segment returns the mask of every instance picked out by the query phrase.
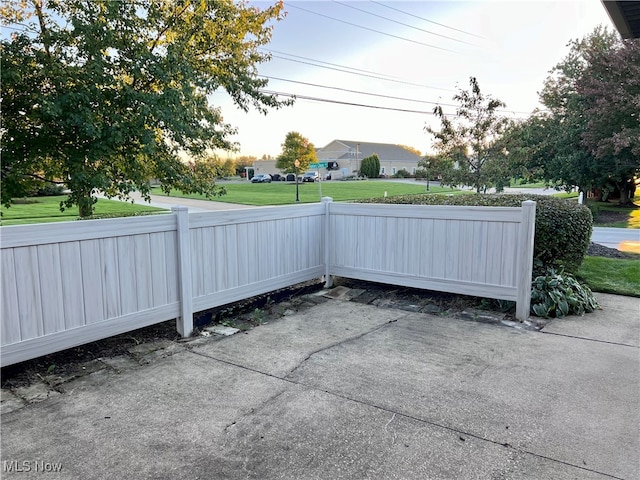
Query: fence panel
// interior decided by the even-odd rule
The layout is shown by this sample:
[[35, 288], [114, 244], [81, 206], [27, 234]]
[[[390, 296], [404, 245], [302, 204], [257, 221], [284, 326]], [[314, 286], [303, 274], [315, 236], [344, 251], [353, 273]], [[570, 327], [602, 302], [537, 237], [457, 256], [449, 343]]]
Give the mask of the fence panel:
[[333, 275], [448, 292], [517, 301], [517, 319], [527, 318], [529, 309], [535, 211], [535, 202], [524, 202], [522, 208], [482, 207], [446, 207], [398, 205], [333, 204], [328, 197], [320, 204], [269, 207], [232, 211], [189, 214], [185, 207], [176, 207], [170, 215], [9, 227], [2, 227], [1, 272], [1, 362], [3, 366], [175, 318], [179, 333], [189, 335], [192, 329], [192, 313], [325, 276], [329, 286]]
[[321, 204], [280, 207], [265, 207], [227, 212], [198, 213], [190, 215], [191, 259], [191, 277], [193, 285], [194, 310], [199, 311], [264, 293], [325, 275], [323, 222], [325, 218], [325, 207]]
[[14, 363], [177, 317], [178, 299], [170, 292], [176, 288], [175, 217], [170, 214], [156, 217], [144, 217], [8, 227], [2, 227], [2, 365]]
[[[523, 219], [523, 208], [430, 206], [365, 204], [333, 204], [329, 205], [330, 215], [330, 239], [337, 248], [330, 250], [328, 271], [333, 275], [462, 294], [518, 301], [518, 274], [532, 259], [532, 228], [527, 234], [531, 239], [530, 251], [520, 248], [523, 241], [521, 226]], [[525, 221], [532, 224], [533, 216]]]

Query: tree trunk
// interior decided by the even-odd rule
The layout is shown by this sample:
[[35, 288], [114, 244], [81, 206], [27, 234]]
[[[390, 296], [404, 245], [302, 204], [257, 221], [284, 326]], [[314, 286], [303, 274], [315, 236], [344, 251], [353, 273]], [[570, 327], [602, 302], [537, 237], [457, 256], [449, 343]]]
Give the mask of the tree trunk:
[[93, 215], [93, 209], [94, 201], [90, 194], [90, 193], [83, 192], [78, 198], [79, 216], [82, 218], [86, 218]]
[[636, 187], [633, 179], [626, 179], [622, 182], [618, 182], [618, 187], [620, 191], [620, 198], [618, 204], [621, 206], [631, 206], [633, 205], [632, 201], [635, 194]]

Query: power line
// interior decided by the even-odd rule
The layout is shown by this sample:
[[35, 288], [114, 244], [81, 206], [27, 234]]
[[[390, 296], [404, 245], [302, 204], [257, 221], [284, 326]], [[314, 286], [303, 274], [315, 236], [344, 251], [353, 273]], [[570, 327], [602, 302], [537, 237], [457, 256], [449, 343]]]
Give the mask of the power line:
[[[352, 67], [340, 66], [344, 68], [329, 67], [309, 62], [287, 58], [276, 55], [272, 55], [273, 58], [276, 58], [297, 63], [309, 65], [317, 67], [341, 72], [365, 77], [397, 83], [414, 86], [431, 89], [441, 90], [449, 92], [453, 92], [454, 90], [414, 83], [407, 81], [394, 79], [395, 77], [386, 78], [379, 75], [385, 75], [383, 74], [378, 74], [372, 75], [345, 70]], [[301, 59], [306, 57], [297, 57]], [[321, 63], [327, 63], [326, 61]], [[334, 65], [333, 63], [328, 65]]]
[[379, 5], [399, 12], [404, 14], [424, 21], [430, 23], [446, 28], [462, 33], [481, 39], [485, 39], [485, 37], [480, 36], [473, 33], [469, 32], [446, 25], [419, 16], [402, 10], [382, 3], [374, 0], [368, 0], [371, 2]]
[[338, 87], [331, 86], [312, 83], [293, 80], [269, 76], [262, 76], [268, 79], [293, 83], [322, 88], [358, 94], [390, 99], [420, 103], [453, 107], [457, 107], [459, 105], [448, 104], [422, 100], [386, 95], [373, 93], [354, 90]]
[[[288, 82], [293, 83], [327, 89], [376, 97], [418, 103], [434, 105], [457, 108], [460, 105], [423, 100], [401, 97], [387, 95], [361, 91], [332, 86], [313, 83], [263, 75], [262, 77], [272, 80]], [[530, 112], [522, 112], [505, 109], [498, 109], [498, 111], [514, 114], [525, 115], [530, 115]]]
[[477, 46], [469, 42], [445, 35], [433, 32], [408, 24], [380, 15], [368, 11], [336, 0], [332, 0], [333, 2], [341, 5], [367, 14], [376, 17], [407, 27], [423, 32], [428, 34], [433, 35], [447, 39], [457, 42], [462, 43], [473, 46]]
[[288, 6], [297, 9], [316, 15], [349, 25], [358, 28], [373, 32], [398, 39], [428, 47], [452, 53], [457, 53], [459, 52], [442, 47], [440, 47], [422, 42], [384, 32], [340, 19], [306, 9], [299, 6], [287, 3]]
[[[281, 92], [269, 90], [261, 90], [262, 93], [296, 99], [306, 100], [318, 102], [335, 104], [358, 107], [383, 110], [394, 111], [405, 113], [411, 113], [429, 115], [435, 115], [433, 111], [429, 111], [408, 109], [367, 104], [343, 101], [303, 95], [299, 95], [285, 92]], [[448, 117], [458, 117], [459, 115], [452, 113], [445, 113], [443, 114]]]
[[[311, 61], [314, 62], [348, 69], [369, 74], [383, 76], [395, 79], [402, 80], [401, 78], [389, 75], [348, 66], [327, 62], [298, 55], [278, 51], [273, 49], [269, 50], [258, 46], [258, 49], [266, 52], [280, 54]], [[436, 89], [439, 87], [428, 87]]]
[[395, 107], [388, 107], [373, 105], [342, 101], [302, 95], [266, 90], [261, 90], [261, 92], [270, 95], [276, 95], [296, 99], [300, 99], [320, 102], [352, 106], [375, 109], [396, 111], [406, 113], [411, 113], [433, 115], [435, 114], [431, 111], [423, 111], [419, 110], [403, 109]]

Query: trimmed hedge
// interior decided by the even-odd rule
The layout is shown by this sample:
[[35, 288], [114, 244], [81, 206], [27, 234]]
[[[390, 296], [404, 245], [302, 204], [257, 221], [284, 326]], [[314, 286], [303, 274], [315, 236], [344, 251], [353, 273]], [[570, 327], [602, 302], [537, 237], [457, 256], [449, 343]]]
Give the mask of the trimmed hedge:
[[524, 200], [532, 200], [536, 202], [536, 213], [534, 255], [533, 276], [545, 275], [548, 269], [563, 266], [566, 272], [575, 273], [581, 265], [590, 243], [593, 222], [590, 210], [585, 206], [572, 201], [542, 195], [508, 194], [497, 194], [441, 195], [419, 194], [360, 200], [359, 203], [378, 203], [432, 205], [485, 206], [519, 207]]

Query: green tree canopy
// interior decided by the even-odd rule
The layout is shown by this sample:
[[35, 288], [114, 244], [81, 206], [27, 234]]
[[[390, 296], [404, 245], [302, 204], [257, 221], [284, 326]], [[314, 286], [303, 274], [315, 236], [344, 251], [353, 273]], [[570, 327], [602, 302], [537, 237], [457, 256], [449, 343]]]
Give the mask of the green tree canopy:
[[434, 114], [441, 119], [441, 127], [438, 131], [428, 126], [424, 129], [434, 137], [433, 146], [438, 156], [454, 164], [456, 168], [445, 170], [443, 174], [443, 183], [450, 185], [471, 185], [480, 193], [490, 187], [503, 185], [508, 175], [503, 145], [499, 141], [507, 124], [507, 120], [498, 115], [497, 109], [505, 106], [504, 102], [482, 93], [476, 78], [470, 77], [470, 91], [460, 89], [453, 99], [459, 103], [454, 117], [448, 119], [440, 106], [434, 107]]
[[[293, 173], [307, 170], [310, 163], [317, 162], [317, 157], [314, 145], [299, 133], [293, 131], [288, 133], [282, 146], [282, 151], [276, 160], [276, 168], [285, 173]], [[295, 162], [298, 159], [299, 165], [296, 169]]]
[[434, 179], [447, 177], [451, 177], [453, 174], [452, 170], [454, 169], [454, 162], [451, 156], [431, 155], [425, 155], [418, 163], [419, 168], [424, 170], [423, 174], [425, 178]]
[[370, 156], [363, 158], [361, 163], [360, 168], [359, 174], [366, 177], [371, 178], [378, 178], [380, 171], [380, 161], [378, 155], [374, 153]]
[[[228, 138], [236, 130], [224, 121], [220, 110], [209, 103], [208, 95], [223, 88], [244, 111], [252, 107], [262, 112], [285, 105], [274, 96], [261, 92], [268, 80], [258, 76], [256, 66], [270, 57], [257, 49], [270, 41], [272, 21], [282, 19], [282, 3], [261, 10], [242, 1], [224, 0], [146, 0], [124, 1], [94, 0], [7, 0], [0, 10], [3, 24], [20, 25], [21, 30], [1, 42], [2, 68], [2, 202], [9, 205], [11, 197], [27, 192], [33, 179], [63, 182], [72, 191], [63, 206], [79, 205], [82, 217], [91, 214], [96, 192], [100, 191], [110, 197], [128, 198], [130, 192], [137, 190], [148, 198], [151, 179], [159, 179], [166, 191], [173, 187], [210, 196], [222, 192], [215, 185], [209, 167], [200, 160], [210, 148], [229, 150], [235, 147]], [[194, 157], [192, 165], [180, 160], [180, 154]]]
[[598, 190], [602, 193], [616, 187], [621, 191], [620, 203], [629, 203], [635, 189], [633, 178], [640, 173], [640, 119], [638, 113], [640, 102], [640, 40], [621, 40], [618, 35], [599, 27], [583, 39], [571, 41], [569, 54], [551, 70], [540, 96], [547, 110], [511, 126], [505, 136], [506, 147], [520, 171], [537, 174], [549, 182], [570, 189], [577, 186], [582, 191]]

